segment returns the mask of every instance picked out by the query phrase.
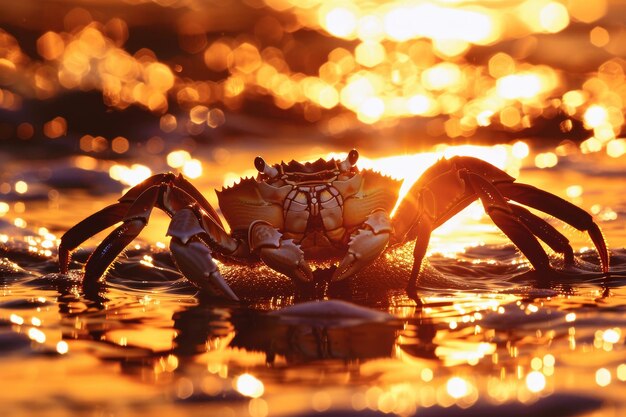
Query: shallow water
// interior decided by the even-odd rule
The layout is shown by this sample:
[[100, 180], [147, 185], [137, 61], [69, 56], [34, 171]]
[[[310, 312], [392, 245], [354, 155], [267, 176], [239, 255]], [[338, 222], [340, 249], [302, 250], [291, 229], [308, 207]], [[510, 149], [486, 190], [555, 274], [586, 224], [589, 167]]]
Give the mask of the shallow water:
[[[623, 162], [597, 156], [567, 157], [549, 171], [521, 167], [521, 180], [564, 196], [569, 185], [582, 185], [583, 192], [571, 201], [594, 213], [611, 247], [611, 276], [601, 276], [593, 247], [585, 234], [563, 227], [577, 253], [577, 264], [568, 279], [538, 276], [485, 216], [464, 216], [457, 229], [435, 233], [430, 248], [430, 265], [421, 287], [424, 308], [419, 308], [402, 291], [410, 266], [411, 246], [401, 247], [377, 262], [352, 283], [296, 292], [289, 281], [263, 268], [221, 266], [224, 275], [244, 301], [240, 306], [203, 298], [176, 271], [165, 245], [166, 216], [157, 214], [135, 247], [130, 248], [111, 272], [98, 296], [86, 296], [80, 290], [81, 265], [103, 235], [97, 236], [76, 253], [69, 276], [56, 274], [56, 238], [76, 221], [115, 200], [123, 187], [108, 177], [105, 167], [96, 167], [88, 180], [67, 168], [68, 159], [25, 170], [18, 163], [5, 165], [32, 184], [24, 195], [4, 195], [12, 209], [0, 219], [0, 402], [3, 416], [128, 415], [212, 415], [219, 416], [384, 415], [455, 416], [546, 415], [617, 416], [626, 414], [626, 249], [626, 201], [620, 194], [626, 173]], [[226, 169], [209, 163], [211, 174], [193, 182], [203, 190], [220, 185]], [[228, 168], [243, 173], [255, 151], [243, 148]], [[306, 156], [306, 150], [287, 151], [295, 157]], [[44, 170], [47, 180], [36, 180]], [[324, 297], [325, 302], [307, 302]]]

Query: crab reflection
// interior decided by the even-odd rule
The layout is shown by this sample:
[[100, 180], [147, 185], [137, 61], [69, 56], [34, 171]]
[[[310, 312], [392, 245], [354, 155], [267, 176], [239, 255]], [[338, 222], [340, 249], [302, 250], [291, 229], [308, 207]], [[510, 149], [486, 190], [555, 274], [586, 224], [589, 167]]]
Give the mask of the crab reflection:
[[332, 359], [351, 361], [384, 357], [391, 357], [401, 324], [390, 315], [339, 301], [326, 301], [305, 303], [269, 313], [253, 310], [225, 310], [202, 304], [187, 309], [174, 315], [174, 325], [178, 332], [175, 342], [174, 353], [182, 355], [196, 354], [214, 348], [242, 349], [249, 352], [263, 352], [267, 364], [276, 364], [278, 357], [290, 364]]

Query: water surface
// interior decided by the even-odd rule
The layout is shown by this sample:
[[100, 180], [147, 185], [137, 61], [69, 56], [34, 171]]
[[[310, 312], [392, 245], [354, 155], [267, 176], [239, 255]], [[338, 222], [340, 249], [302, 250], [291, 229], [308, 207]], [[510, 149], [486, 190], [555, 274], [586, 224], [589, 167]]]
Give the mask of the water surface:
[[[354, 282], [310, 291], [296, 291], [288, 280], [264, 268], [222, 266], [222, 272], [245, 302], [235, 305], [202, 297], [175, 269], [166, 246], [167, 217], [159, 214], [113, 268], [97, 297], [81, 293], [81, 265], [103, 235], [98, 235], [76, 253], [69, 276], [56, 274], [56, 237], [81, 218], [117, 199], [123, 186], [109, 178], [105, 167], [96, 167], [86, 182], [69, 170], [71, 159], [45, 164], [6, 165], [31, 184], [24, 195], [4, 195], [11, 208], [0, 220], [0, 400], [3, 416], [128, 415], [214, 415], [219, 416], [382, 415], [455, 416], [544, 415], [619, 416], [626, 411], [626, 284], [626, 203], [617, 191], [624, 186], [624, 167], [604, 156], [586, 157], [584, 165], [572, 155], [548, 171], [521, 166], [520, 179], [561, 195], [593, 213], [606, 235], [611, 252], [611, 276], [601, 276], [594, 248], [586, 235], [554, 222], [572, 240], [578, 262], [569, 279], [539, 276], [484, 215], [474, 215], [480, 204], [434, 236], [429, 251], [430, 263], [420, 293], [426, 305], [420, 309], [402, 290], [410, 269], [412, 246], [401, 247], [375, 263]], [[256, 150], [243, 148], [227, 168], [205, 160], [205, 176], [194, 181], [214, 201], [210, 188], [219, 186], [229, 170], [242, 173], [250, 166]], [[304, 158], [309, 151], [297, 148], [287, 153]], [[566, 197], [571, 185], [581, 186], [582, 192]], [[44, 168], [48, 179], [36, 181]], [[553, 255], [554, 266], [560, 267], [560, 260]]]

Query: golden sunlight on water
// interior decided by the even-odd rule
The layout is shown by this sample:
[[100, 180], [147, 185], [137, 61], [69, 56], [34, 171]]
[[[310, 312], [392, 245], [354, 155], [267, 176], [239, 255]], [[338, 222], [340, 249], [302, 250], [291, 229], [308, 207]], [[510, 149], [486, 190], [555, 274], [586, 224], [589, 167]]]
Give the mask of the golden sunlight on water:
[[[23, 83], [27, 89], [0, 89], [0, 108], [17, 111], [24, 99], [47, 99], [71, 90], [100, 90], [107, 106], [121, 110], [137, 105], [158, 115], [163, 135], [182, 128], [192, 135], [224, 125], [227, 111], [238, 111], [249, 98], [269, 97], [280, 110], [293, 109], [331, 135], [341, 134], [357, 123], [368, 125], [414, 117], [437, 119], [427, 125], [430, 133], [445, 134], [448, 138], [471, 137], [481, 128], [492, 126], [515, 133], [534, 126], [538, 121], [564, 114], [561, 130], [567, 134], [578, 122], [591, 134], [580, 146], [585, 153], [605, 150], [614, 158], [626, 153], [622, 131], [626, 101], [623, 53], [624, 35], [610, 25], [600, 27], [610, 5], [606, 0], [591, 2], [576, 1], [528, 0], [495, 6], [490, 2], [463, 2], [397, 1], [380, 3], [347, 0], [338, 4], [314, 1], [267, 0], [266, 8], [296, 16], [290, 25], [274, 18], [261, 19], [255, 28], [255, 36], [180, 37], [180, 48], [191, 48], [186, 42], [196, 42], [192, 49], [207, 71], [226, 75], [216, 82], [182, 76], [183, 66], [162, 61], [152, 49], [143, 48], [131, 53], [125, 46], [130, 35], [127, 21], [116, 17], [100, 23], [86, 9], [74, 8], [67, 14], [64, 31], [49, 31], [39, 37], [36, 44], [40, 60], [28, 57], [12, 34], [2, 31], [0, 71], [9, 84]], [[534, 64], [526, 60], [529, 53], [546, 54], [540, 44], [544, 36], [562, 32], [571, 26], [589, 25], [591, 43], [609, 57], [579, 77], [571, 77], [553, 63]], [[300, 29], [322, 31], [345, 43], [316, 54], [322, 58], [306, 71], [297, 69], [298, 65], [282, 46], [288, 34]], [[128, 139], [121, 136], [108, 138], [86, 134], [81, 137], [81, 150], [97, 154], [109, 149], [122, 155], [130, 149]], [[42, 133], [51, 140], [64, 136], [71, 126], [62, 115], [47, 120]], [[32, 138], [34, 125], [25, 122], [17, 131], [22, 138]], [[499, 51], [474, 53], [475, 48], [504, 45]], [[191, 19], [188, 28], [181, 24], [180, 32], [185, 34], [198, 24]], [[156, 135], [150, 146], [160, 146]], [[598, 40], [600, 30], [606, 41]], [[514, 42], [517, 49], [505, 45]], [[187, 4], [179, 0], [176, 7]]]
[[[140, 370], [123, 374], [125, 388], [116, 393], [118, 401], [143, 401], [166, 407], [162, 394], [146, 389], [146, 385], [170, 389], [172, 398], [180, 405], [205, 399], [215, 412], [232, 415], [266, 416], [281, 412], [290, 415], [303, 408], [321, 412], [334, 409], [371, 410], [410, 416], [420, 409], [457, 407], [464, 409], [486, 403], [492, 407], [515, 404], [530, 406], [558, 392], [592, 386], [609, 396], [618, 395], [626, 378], [626, 365], [623, 354], [625, 327], [608, 322], [597, 325], [589, 322], [589, 311], [572, 309], [591, 298], [602, 297], [600, 288], [590, 287], [577, 294], [556, 294], [528, 298], [522, 295], [493, 292], [487, 294], [457, 292], [444, 296], [428, 296], [428, 304], [419, 312], [401, 296], [393, 301], [388, 310], [397, 324], [381, 329], [367, 327], [352, 334], [349, 326], [318, 325], [324, 335], [321, 340], [316, 338], [316, 327], [278, 322], [261, 330], [257, 340], [253, 330], [222, 307], [195, 306], [186, 298], [156, 291], [133, 293], [130, 307], [121, 304], [127, 290], [112, 287], [107, 295], [112, 298], [104, 310], [61, 317], [61, 325], [57, 324], [59, 313], [52, 301], [58, 295], [38, 296], [33, 302], [38, 308], [15, 310], [0, 309], [0, 318], [9, 320], [14, 332], [25, 335], [33, 344], [35, 351], [54, 352], [60, 356], [54, 366], [48, 367], [47, 376], [73, 389], [66, 401], [93, 404], [106, 400], [108, 395], [86, 394], [83, 386], [89, 386], [81, 366], [97, 367], [100, 380], [117, 381], [117, 372], [94, 362], [62, 369], [60, 362], [70, 364], [94, 350], [108, 361], [130, 362], [133, 357], [141, 358]], [[15, 365], [7, 363], [4, 373], [15, 381], [13, 395], [22, 396], [23, 378]], [[358, 343], [360, 333], [372, 333], [385, 352], [369, 357], [370, 344]], [[46, 228], [40, 228], [31, 243], [33, 248], [44, 247], [55, 238]], [[198, 324], [189, 328], [178, 314], [198, 308]], [[197, 343], [198, 353], [192, 360], [172, 346], [183, 347], [185, 343]], [[493, 163], [500, 163], [511, 155], [512, 146], [505, 152], [498, 148], [492, 153]], [[248, 400], [242, 402], [215, 401], [234, 392]], [[459, 148], [447, 152], [486, 152], [489, 148]], [[275, 345], [264, 352], [262, 347], [269, 334]], [[59, 389], [44, 385], [43, 398]], [[17, 288], [14, 294], [5, 290], [4, 297], [20, 299]], [[147, 266], [152, 265], [153, 257], [143, 255]], [[600, 360], [608, 354], [616, 356], [609, 362]], [[78, 310], [82, 302], [77, 298], [72, 302]], [[377, 159], [363, 161], [376, 167]], [[34, 366], [28, 360], [19, 368]], [[13, 404], [13, 397], [4, 399], [6, 404]], [[210, 311], [211, 315], [204, 317], [201, 311]], [[328, 348], [323, 357], [318, 352]], [[142, 384], [135, 387], [135, 378]], [[103, 329], [102, 322], [111, 324]]]

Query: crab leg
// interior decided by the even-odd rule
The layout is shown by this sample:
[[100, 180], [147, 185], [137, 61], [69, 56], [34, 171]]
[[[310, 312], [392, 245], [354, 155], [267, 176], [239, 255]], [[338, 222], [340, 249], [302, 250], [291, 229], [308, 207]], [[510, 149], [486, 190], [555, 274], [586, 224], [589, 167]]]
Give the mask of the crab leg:
[[495, 185], [480, 175], [475, 173], [466, 171], [462, 175], [472, 187], [482, 202], [486, 212], [491, 217], [494, 222], [520, 250], [527, 258], [536, 270], [541, 271], [546, 271], [551, 270], [548, 257], [544, 250], [531, 231], [519, 219], [515, 214], [511, 206], [504, 198]]
[[[393, 245], [415, 239], [415, 244], [413, 254], [413, 264], [410, 277], [406, 289], [407, 295], [420, 305], [423, 303], [417, 295], [417, 285], [422, 267], [422, 263], [427, 251], [432, 231], [436, 227], [435, 223], [437, 219], [433, 218], [433, 212], [424, 209], [425, 206], [422, 200], [424, 194], [415, 191], [416, 185], [414, 185], [402, 202], [393, 219], [393, 227], [394, 233], [391, 238], [391, 245]], [[464, 186], [463, 182], [459, 186]]]
[[70, 255], [73, 250], [90, 237], [115, 224], [122, 221], [131, 204], [127, 202], [119, 202], [106, 207], [81, 221], [70, 229], [62, 236], [58, 251], [59, 265], [61, 273], [67, 273], [70, 260]]
[[[227, 255], [237, 256], [237, 253], [245, 249], [240, 247], [241, 241], [235, 239], [228, 235], [222, 226], [218, 217], [214, 218], [211, 212], [207, 212], [202, 204], [197, 201], [194, 196], [189, 194], [186, 190], [180, 188], [174, 185], [170, 185], [164, 193], [162, 207], [169, 214], [173, 217], [172, 224], [183, 220], [175, 220], [174, 217], [177, 212], [184, 209], [191, 208], [198, 219], [196, 223], [200, 220], [203, 233], [202, 239], [214, 249], [216, 248]], [[190, 224], [190, 230], [195, 230], [196, 224]], [[184, 233], [184, 229], [178, 226], [178, 233]], [[214, 210], [211, 208], [216, 217], [217, 215]], [[198, 233], [192, 233], [191, 235]]]
[[412, 230], [417, 234], [418, 239], [416, 239], [413, 255], [414, 258], [413, 265], [409, 281], [406, 290], [408, 295], [415, 300], [420, 301], [416, 293], [418, 280], [421, 270], [423, 258], [425, 257], [432, 231], [432, 226], [430, 221], [425, 216], [421, 216], [415, 226]]
[[533, 233], [536, 236], [546, 243], [556, 252], [563, 254], [565, 265], [574, 265], [574, 253], [568, 239], [551, 225], [525, 208], [515, 204], [510, 204], [510, 206], [513, 211], [518, 217]]
[[604, 237], [598, 226], [593, 220], [591, 215], [582, 209], [555, 195], [527, 184], [519, 183], [499, 183], [497, 186], [501, 193], [506, 197], [549, 214], [571, 225], [579, 230], [588, 232], [597, 250], [600, 260], [601, 267], [603, 272], [607, 273], [609, 269], [609, 257]]
[[122, 224], [106, 237], [95, 250], [89, 258], [85, 267], [83, 286], [87, 287], [92, 285], [99, 281], [110, 265], [115, 259], [124, 249], [143, 229], [147, 223], [152, 210], [156, 203], [160, 194], [162, 185], [158, 186], [154, 185], [143, 192], [129, 208]]
[[175, 174], [170, 172], [168, 173], [163, 173], [154, 175], [150, 177], [133, 187], [128, 190], [118, 201], [123, 202], [133, 202], [141, 195], [147, 190], [152, 187], [168, 183], [172, 181], [176, 178]]
[[106, 237], [92, 254], [89, 258], [85, 268], [83, 283], [83, 288], [88, 289], [98, 282], [100, 282], [104, 274], [111, 264], [124, 249], [141, 231], [145, 226], [145, 222], [140, 219], [134, 219], [123, 223]]
[[59, 264], [61, 273], [67, 273], [71, 252], [82, 243], [90, 237], [106, 229], [123, 220], [129, 209], [134, 201], [149, 188], [168, 182], [176, 178], [171, 172], [167, 174], [158, 174], [151, 177], [127, 191], [115, 204], [110, 205], [86, 218], [67, 231], [62, 237], [58, 252]]
[[89, 217], [75, 226], [63, 236], [59, 251], [59, 259], [62, 272], [67, 272], [70, 251], [90, 236], [120, 221], [124, 222], [106, 237], [95, 250], [87, 261], [83, 284], [85, 289], [92, 287], [101, 279], [110, 265], [129, 243], [136, 238], [146, 225], [154, 207], [160, 208], [173, 218], [167, 234], [173, 238], [170, 247], [179, 267], [185, 276], [198, 287], [211, 293], [234, 300], [239, 300], [223, 279], [212, 259], [210, 249], [207, 245], [214, 245], [229, 256], [241, 251], [240, 242], [227, 235], [216, 212], [194, 187], [182, 177], [170, 173], [156, 175], [130, 190], [121, 198], [119, 203], [112, 205]]
[[223, 229], [222, 223], [216, 211], [215, 210], [201, 193], [186, 179], [180, 173], [173, 181], [175, 186], [181, 189], [193, 198], [196, 203], [200, 206], [219, 227]]
[[239, 300], [221, 275], [211, 255], [211, 251], [205, 242], [210, 238], [198, 219], [192, 207], [175, 212], [166, 235], [171, 236], [170, 248], [179, 269], [185, 277], [198, 287], [213, 295], [224, 297], [235, 301]]

